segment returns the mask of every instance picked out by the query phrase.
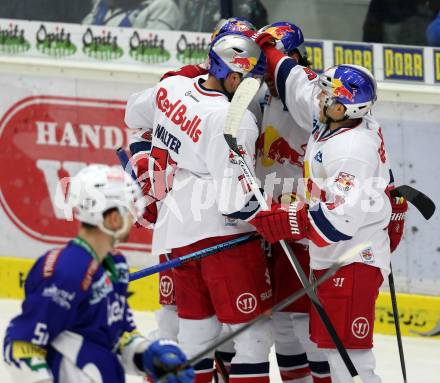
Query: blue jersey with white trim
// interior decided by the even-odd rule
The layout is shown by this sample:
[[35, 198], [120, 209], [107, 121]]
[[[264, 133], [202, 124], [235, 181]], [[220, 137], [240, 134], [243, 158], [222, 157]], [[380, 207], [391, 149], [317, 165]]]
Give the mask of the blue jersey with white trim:
[[390, 168], [382, 134], [379, 125], [370, 115], [358, 120], [352, 120], [355, 125], [330, 131], [326, 125], [319, 122], [319, 109], [316, 100], [317, 91], [315, 74], [308, 69], [300, 66], [293, 59], [285, 58], [279, 61], [276, 72], [277, 89], [285, 105], [294, 119], [301, 123], [313, 125], [313, 132], [308, 141], [304, 164], [305, 198], [309, 204], [309, 228], [311, 267], [315, 269], [324, 269], [330, 267], [336, 259], [358, 244], [365, 244], [364, 248], [347, 263], [361, 262], [389, 271], [390, 249], [387, 228], [391, 213], [390, 202], [386, 190], [390, 182]]
[[22, 307], [22, 312], [11, 321], [5, 336], [5, 346], [20, 341], [31, 343], [47, 351], [46, 360], [56, 382], [63, 381], [62, 374], [63, 358], [80, 370], [86, 365], [94, 365], [100, 373], [103, 382], [125, 382], [124, 370], [117, 355], [120, 349], [121, 336], [134, 333], [136, 329], [132, 314], [127, 302], [127, 291], [129, 276], [127, 263], [121, 254], [109, 254], [104, 261], [107, 267], [95, 260], [87, 249], [72, 240], [66, 247], [50, 251], [38, 259], [30, 271], [25, 284], [25, 297]]

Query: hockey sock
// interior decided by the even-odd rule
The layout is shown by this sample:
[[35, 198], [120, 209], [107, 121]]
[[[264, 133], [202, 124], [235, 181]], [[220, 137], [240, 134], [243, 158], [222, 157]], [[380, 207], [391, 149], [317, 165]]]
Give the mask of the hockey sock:
[[269, 362], [262, 363], [254, 363], [250, 364], [242, 363], [233, 363], [231, 366], [229, 381], [231, 383], [269, 383]]
[[327, 361], [309, 361], [309, 365], [311, 372], [313, 380], [313, 383], [330, 383], [332, 382], [330, 374], [330, 367]]
[[277, 353], [276, 356], [279, 369], [282, 381], [288, 383], [308, 383], [312, 382], [310, 375], [311, 375], [308, 362], [307, 357], [305, 353], [293, 355], [284, 355]]
[[211, 383], [213, 378], [213, 359], [203, 359], [198, 363], [194, 365], [195, 375], [196, 373], [194, 383]]

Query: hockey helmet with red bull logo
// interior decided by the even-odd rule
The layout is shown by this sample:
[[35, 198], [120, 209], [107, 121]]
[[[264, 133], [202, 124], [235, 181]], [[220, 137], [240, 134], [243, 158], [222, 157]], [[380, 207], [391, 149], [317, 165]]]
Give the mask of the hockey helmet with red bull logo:
[[232, 17], [227, 19], [221, 19], [216, 25], [211, 35], [211, 41], [215, 39], [218, 35], [229, 32], [242, 33], [248, 31], [256, 31], [256, 28], [247, 20], [243, 18], [236, 17]]
[[275, 38], [276, 42], [276, 48], [283, 53], [289, 55], [296, 50], [298, 50], [302, 57], [306, 58], [306, 51], [304, 43], [304, 37], [302, 31], [299, 27], [292, 23], [285, 21], [280, 21], [268, 25], [260, 29], [259, 32], [265, 32], [271, 34]]
[[218, 36], [212, 41], [208, 55], [209, 59], [209, 73], [218, 79], [224, 79], [232, 72], [237, 72], [243, 74], [243, 76], [262, 76], [266, 68], [266, 59], [259, 46], [250, 38], [241, 34], [233, 33], [225, 33]]
[[377, 98], [377, 86], [376, 81], [370, 71], [363, 67], [355, 65], [344, 64], [329, 68], [324, 73], [319, 76], [319, 86], [326, 96], [324, 102], [327, 107], [337, 102], [344, 105], [346, 109], [345, 114], [345, 118], [352, 119], [362, 117], [368, 113]]

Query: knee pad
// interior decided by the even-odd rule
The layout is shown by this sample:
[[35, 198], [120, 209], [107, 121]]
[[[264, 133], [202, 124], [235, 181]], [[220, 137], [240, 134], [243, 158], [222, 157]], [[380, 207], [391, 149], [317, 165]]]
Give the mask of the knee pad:
[[[222, 326], [215, 315], [209, 318], [200, 320], [195, 320], [179, 318], [178, 342], [182, 349], [186, 354], [189, 359], [209, 346], [215, 341], [216, 341], [221, 331]], [[204, 358], [213, 358], [214, 352], [210, 354]]]
[[177, 342], [178, 328], [178, 319], [177, 310], [176, 306], [172, 305], [162, 305], [160, 309], [154, 313], [158, 324], [158, 329], [156, 335], [156, 339], [169, 339]]
[[300, 313], [292, 313], [292, 320], [294, 324], [295, 333], [302, 345], [307, 355], [309, 361], [319, 362], [323, 361], [327, 361], [327, 357], [325, 353], [317, 347], [315, 343], [310, 340], [309, 327], [309, 315]]
[[[267, 320], [254, 325], [239, 335], [234, 340], [234, 347], [236, 352], [236, 356], [233, 359], [232, 363], [248, 363], [250, 364], [267, 362], [268, 360], [270, 349], [273, 344], [272, 324]], [[242, 325], [230, 325], [232, 331], [233, 331]]]

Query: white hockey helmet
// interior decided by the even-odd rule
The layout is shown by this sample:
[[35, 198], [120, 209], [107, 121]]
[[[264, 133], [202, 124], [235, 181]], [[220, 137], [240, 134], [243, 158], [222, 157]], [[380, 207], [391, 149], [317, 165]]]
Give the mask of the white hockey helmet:
[[352, 119], [362, 117], [368, 113], [377, 98], [377, 86], [375, 78], [369, 70], [361, 66], [356, 65], [342, 64], [343, 65], [334, 66], [328, 69], [319, 76], [319, 87], [326, 94], [325, 105], [329, 106], [336, 102], [343, 104], [346, 107], [345, 118]]
[[[117, 239], [123, 233], [127, 231], [128, 227], [128, 217], [130, 213], [136, 220], [142, 217], [145, 205], [144, 199], [139, 185], [127, 174], [121, 169], [104, 165], [96, 165], [88, 166], [79, 171], [77, 175], [72, 178], [70, 183], [67, 204], [72, 208], [74, 216], [78, 221], [91, 225], [96, 226], [105, 233]], [[104, 213], [113, 208], [116, 208], [124, 219], [124, 223], [122, 228], [116, 231], [111, 231], [103, 225], [104, 217]]]

